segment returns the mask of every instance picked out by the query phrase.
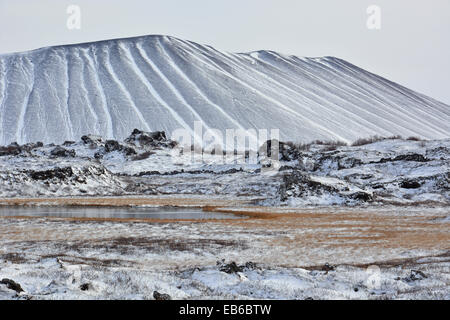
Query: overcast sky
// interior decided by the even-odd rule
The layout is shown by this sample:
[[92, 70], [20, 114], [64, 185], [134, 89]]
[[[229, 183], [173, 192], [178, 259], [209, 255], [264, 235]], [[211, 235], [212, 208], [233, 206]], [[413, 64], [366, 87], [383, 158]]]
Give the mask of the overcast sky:
[[[212, 46], [226, 51], [239, 52], [267, 49], [302, 56], [337, 56], [396, 82], [450, 104], [450, 0], [341, 0], [223, 0], [71, 0], [0, 0], [0, 53], [23, 51], [47, 46], [150, 34], [166, 34]], [[78, 5], [81, 10], [81, 30], [69, 30], [66, 26], [68, 15], [65, 11], [69, 5]], [[378, 5], [381, 9], [381, 30], [369, 30], [366, 25], [368, 17], [366, 10], [369, 5]]]

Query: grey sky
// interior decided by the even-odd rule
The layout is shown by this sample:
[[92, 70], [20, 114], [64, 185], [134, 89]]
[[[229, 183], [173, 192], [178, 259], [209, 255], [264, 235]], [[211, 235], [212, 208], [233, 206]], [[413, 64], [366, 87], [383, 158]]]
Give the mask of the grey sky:
[[[266, 49], [302, 56], [319, 56], [330, 55], [339, 57], [401, 84], [449, 104], [450, 100], [450, 0], [344, 0], [340, 1], [332, 0], [229, 0], [225, 1], [213, 0], [70, 0], [0, 0], [0, 53], [23, 51], [47, 46], [150, 34], [166, 34], [209, 45], [226, 51], [239, 52]], [[366, 8], [373, 4], [380, 6], [382, 11], [382, 28], [378, 31], [366, 29]], [[82, 11], [82, 30], [67, 30], [66, 25], [67, 16], [66, 9], [69, 4], [79, 5]]]

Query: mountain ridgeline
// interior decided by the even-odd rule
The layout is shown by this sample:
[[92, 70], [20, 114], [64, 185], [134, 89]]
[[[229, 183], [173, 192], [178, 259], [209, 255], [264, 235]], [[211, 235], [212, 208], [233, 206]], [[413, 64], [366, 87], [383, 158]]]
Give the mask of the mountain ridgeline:
[[145, 36], [134, 38], [104, 41], [82, 44], [50, 47], [22, 53], [0, 55], [0, 145], [40, 141], [60, 143], [66, 140], [77, 140], [85, 134], [96, 134], [107, 138], [124, 139], [135, 127], [147, 131], [166, 131], [169, 137], [172, 131], [179, 128], [193, 130], [195, 121], [201, 121], [205, 129], [280, 129], [280, 139], [307, 143], [317, 139], [349, 142], [362, 137], [401, 135], [405, 137], [414, 136], [430, 139], [450, 138], [450, 106], [418, 93], [334, 57], [306, 58], [285, 55], [270, 51], [261, 51], [249, 53], [232, 53], [222, 52], [210, 47], [166, 36]]

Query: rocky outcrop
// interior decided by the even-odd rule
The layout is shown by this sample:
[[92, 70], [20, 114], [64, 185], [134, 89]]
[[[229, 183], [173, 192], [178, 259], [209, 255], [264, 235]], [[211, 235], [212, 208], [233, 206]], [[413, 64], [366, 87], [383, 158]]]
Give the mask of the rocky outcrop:
[[74, 175], [74, 173], [71, 167], [66, 167], [62, 168], [58, 168], [49, 170], [37, 171], [29, 171], [27, 172], [31, 179], [36, 180], [55, 180], [53, 179], [62, 180], [66, 180], [70, 178]]
[[0, 284], [3, 284], [7, 286], [7, 288], [15, 291], [18, 293], [20, 293], [24, 291], [21, 286], [21, 285], [14, 281], [10, 279], [5, 278], [0, 281]]
[[102, 137], [101, 136], [91, 135], [84, 135], [86, 136], [82, 136], [81, 139], [84, 144], [97, 146], [105, 144], [104, 143], [104, 141]]
[[400, 155], [393, 158], [382, 158], [380, 161], [372, 163], [383, 163], [401, 161], [407, 161], [422, 162], [426, 162], [431, 161], [423, 156], [424, 155], [418, 154], [403, 154], [405, 155]]
[[22, 153], [26, 154], [31, 152], [33, 150], [43, 147], [43, 143], [41, 142], [37, 142], [35, 143], [29, 143], [21, 146], [17, 143], [13, 143], [7, 146], [0, 146], [0, 157], [3, 156], [16, 156]]
[[161, 293], [157, 292], [159, 291], [154, 291], [153, 294], [154, 299], [157, 300], [161, 301], [168, 300], [172, 300], [171, 296], [167, 294]]
[[69, 150], [64, 148], [60, 146], [56, 146], [50, 153], [52, 157], [61, 157], [65, 158], [70, 157], [74, 157], [76, 156], [76, 152], [73, 150]]
[[4, 146], [0, 147], [0, 156], [15, 156], [20, 154], [21, 152], [20, 146], [16, 143], [13, 143], [8, 146]]
[[134, 129], [132, 133], [125, 141], [127, 143], [144, 148], [148, 148], [152, 149], [157, 148], [173, 148], [178, 144], [174, 141], [170, 140], [166, 138], [166, 133], [162, 131], [152, 132], [147, 132], [136, 129]]
[[421, 183], [415, 180], [405, 180], [400, 183], [400, 187], [404, 189], [417, 189], [421, 187]]
[[229, 263], [225, 263], [225, 260], [221, 260], [216, 263], [219, 268], [219, 271], [230, 274], [233, 274], [245, 271], [246, 270], [252, 270], [257, 269], [257, 265], [253, 262], [246, 262], [246, 263], [242, 265], [238, 265], [237, 263], [233, 261]]
[[322, 195], [325, 193], [339, 193], [338, 189], [332, 186], [323, 184], [319, 182], [312, 180], [310, 176], [307, 174], [298, 170], [293, 171], [288, 173], [283, 176], [283, 181], [280, 187], [280, 195], [281, 201], [286, 201], [290, 197], [306, 197], [312, 194], [318, 195]]

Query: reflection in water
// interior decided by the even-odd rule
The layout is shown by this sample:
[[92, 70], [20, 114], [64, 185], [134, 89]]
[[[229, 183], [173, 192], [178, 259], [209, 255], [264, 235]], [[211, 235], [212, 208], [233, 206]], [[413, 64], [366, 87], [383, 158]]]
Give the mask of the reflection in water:
[[5, 217], [23, 216], [32, 217], [47, 217], [70, 218], [121, 218], [128, 219], [137, 218], [160, 219], [193, 219], [197, 220], [212, 219], [236, 219], [243, 218], [232, 214], [212, 212], [205, 212], [200, 208], [155, 207], [147, 207], [143, 208], [131, 207], [78, 207], [74, 206], [68, 207], [61, 206], [57, 207], [28, 207], [6, 206], [0, 208], [0, 216]]

